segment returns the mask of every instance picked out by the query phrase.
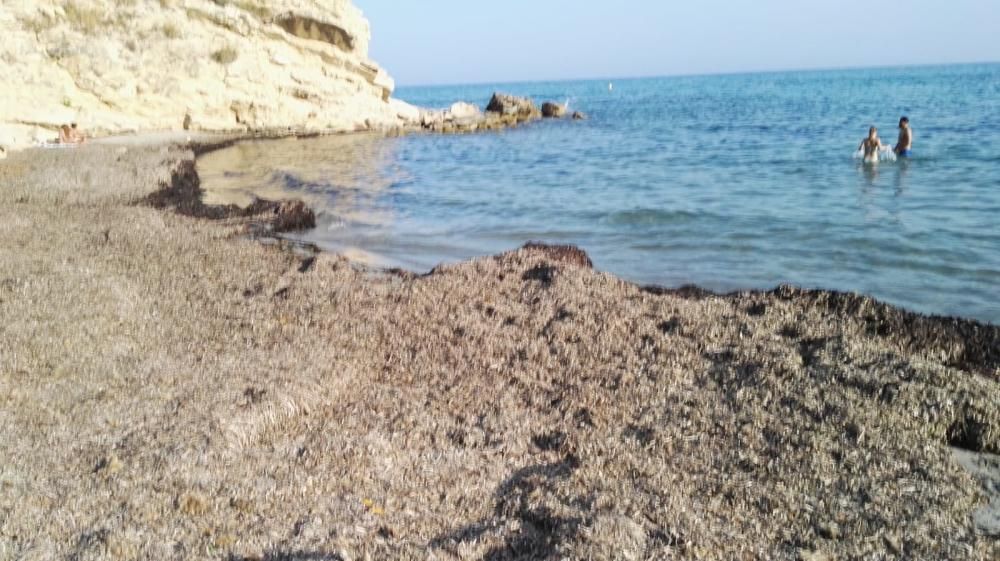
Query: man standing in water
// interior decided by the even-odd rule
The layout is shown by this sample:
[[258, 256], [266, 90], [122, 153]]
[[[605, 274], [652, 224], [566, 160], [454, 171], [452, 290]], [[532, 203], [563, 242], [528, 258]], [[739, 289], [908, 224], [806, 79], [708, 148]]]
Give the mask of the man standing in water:
[[899, 120], [899, 128], [900, 130], [897, 143], [893, 151], [900, 157], [907, 158], [911, 157], [912, 139], [912, 131], [909, 126], [909, 121], [908, 117], [904, 116]]

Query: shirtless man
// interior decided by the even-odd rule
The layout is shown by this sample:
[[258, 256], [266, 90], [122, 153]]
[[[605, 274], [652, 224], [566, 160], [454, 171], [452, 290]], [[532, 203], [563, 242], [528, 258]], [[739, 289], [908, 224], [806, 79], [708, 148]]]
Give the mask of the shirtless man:
[[86, 138], [78, 128], [76, 123], [72, 123], [71, 125], [62, 125], [59, 130], [59, 144], [81, 144], [85, 142]]
[[899, 127], [900, 131], [897, 143], [893, 151], [900, 157], [907, 158], [911, 157], [912, 139], [912, 131], [909, 126], [909, 121], [908, 117], [904, 116], [899, 120]]
[[863, 140], [858, 149], [864, 151], [864, 163], [878, 163], [879, 159], [879, 152], [884, 146], [878, 136], [876, 127], [871, 127], [869, 131], [868, 137]]
[[85, 143], [87, 139], [86, 135], [78, 127], [76, 123], [71, 123], [71, 130], [73, 137], [74, 141], [79, 144]]

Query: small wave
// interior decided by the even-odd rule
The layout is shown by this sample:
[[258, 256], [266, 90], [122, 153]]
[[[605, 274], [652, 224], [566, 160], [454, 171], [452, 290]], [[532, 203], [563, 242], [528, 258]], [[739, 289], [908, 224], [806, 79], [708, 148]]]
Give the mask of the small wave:
[[[878, 151], [878, 160], [881, 162], [893, 162], [897, 161], [897, 156], [891, 147], [884, 147]], [[859, 149], [853, 153], [853, 159], [857, 160], [864, 159], [864, 151]]]
[[606, 216], [606, 222], [615, 225], [663, 225], [691, 223], [697, 220], [706, 218], [706, 214], [683, 210], [639, 209], [634, 210], [616, 212]]

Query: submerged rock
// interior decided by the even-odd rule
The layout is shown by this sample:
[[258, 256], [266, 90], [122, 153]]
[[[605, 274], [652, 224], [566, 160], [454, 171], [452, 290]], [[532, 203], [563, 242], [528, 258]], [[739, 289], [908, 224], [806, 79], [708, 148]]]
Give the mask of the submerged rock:
[[310, 208], [306, 206], [304, 202], [297, 200], [282, 201], [274, 211], [273, 228], [275, 232], [283, 232], [308, 229], [316, 227], [316, 219], [315, 212]]
[[245, 209], [235, 205], [217, 205], [205, 204], [202, 199], [203, 192], [200, 185], [200, 181], [193, 161], [185, 161], [178, 164], [169, 183], [162, 183], [160, 188], [142, 199], [142, 203], [160, 209], [170, 208], [182, 215], [216, 220], [229, 219], [249, 219], [248, 230], [253, 233], [279, 233], [312, 228], [316, 226], [316, 216], [314, 211], [299, 200], [272, 200], [257, 198]]

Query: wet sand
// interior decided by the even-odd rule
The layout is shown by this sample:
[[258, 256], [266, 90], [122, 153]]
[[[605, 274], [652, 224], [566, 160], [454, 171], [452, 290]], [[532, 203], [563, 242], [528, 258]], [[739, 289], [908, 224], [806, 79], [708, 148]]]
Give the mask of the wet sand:
[[201, 206], [188, 149], [89, 145], [76, 150], [24, 152], [0, 162], [0, 509], [0, 559], [489, 559], [1000, 559], [1000, 541], [982, 521], [995, 468], [984, 455], [965, 456], [982, 467], [976, 477], [958, 462], [952, 448], [1000, 454], [1000, 328], [961, 320], [924, 318], [854, 295], [793, 289], [726, 295], [638, 287], [588, 267], [585, 254], [566, 248], [532, 247], [436, 269], [427, 275], [369, 270], [336, 255], [246, 235], [268, 233], [269, 214], [255, 216]]

